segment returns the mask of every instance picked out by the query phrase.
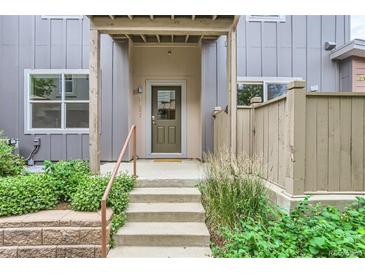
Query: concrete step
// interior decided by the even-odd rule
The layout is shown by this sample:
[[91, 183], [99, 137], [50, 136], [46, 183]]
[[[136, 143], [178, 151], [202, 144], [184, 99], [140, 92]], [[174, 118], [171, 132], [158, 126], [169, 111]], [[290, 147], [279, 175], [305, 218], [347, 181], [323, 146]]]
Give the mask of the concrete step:
[[208, 247], [210, 238], [208, 230], [205, 223], [189, 222], [127, 222], [124, 227], [123, 227], [116, 233], [115, 238], [117, 245], [124, 246], [203, 246]]
[[136, 188], [130, 192], [130, 203], [165, 203], [170, 202], [177, 203], [181, 203], [186, 202], [184, 203], [200, 202], [201, 194], [197, 188], [188, 188], [182, 187], [180, 188], [167, 187], [163, 188]]
[[126, 212], [127, 214], [127, 220], [130, 222], [204, 222], [205, 218], [205, 212], [203, 206], [199, 203], [130, 203]]
[[154, 247], [148, 246], [125, 246], [123, 247], [118, 247], [111, 249], [108, 255], [108, 258], [198, 258], [211, 257], [211, 252], [209, 247], [170, 247], [162, 246], [164, 247], [158, 246]]
[[150, 187], [154, 188], [161, 187], [195, 187], [199, 184], [200, 180], [198, 179], [147, 179], [143, 179], [143, 178], [137, 180], [136, 187]]

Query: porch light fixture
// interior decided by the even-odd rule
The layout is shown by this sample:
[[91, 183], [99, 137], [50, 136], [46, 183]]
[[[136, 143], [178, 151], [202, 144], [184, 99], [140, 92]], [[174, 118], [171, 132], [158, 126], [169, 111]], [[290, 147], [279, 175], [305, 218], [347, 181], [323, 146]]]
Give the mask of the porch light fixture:
[[336, 42], [325, 42], [325, 46], [324, 44], [325, 48], [325, 50], [331, 50], [335, 48], [336, 46]]
[[167, 52], [169, 56], [172, 55], [172, 50], [168, 50], [168, 52]]
[[136, 94], [142, 94], [143, 92], [143, 88], [141, 85], [137, 87], [134, 91]]

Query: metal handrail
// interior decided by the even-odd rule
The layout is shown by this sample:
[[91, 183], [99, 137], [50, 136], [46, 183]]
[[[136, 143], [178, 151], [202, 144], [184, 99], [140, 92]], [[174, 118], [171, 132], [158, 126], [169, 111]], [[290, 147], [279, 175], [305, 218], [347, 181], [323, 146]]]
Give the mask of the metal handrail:
[[133, 135], [133, 145], [132, 149], [133, 165], [133, 176], [136, 176], [136, 126], [132, 125], [127, 137], [122, 148], [115, 166], [111, 175], [111, 177], [104, 192], [101, 202], [101, 256], [105, 258], [107, 255], [107, 222], [106, 218], [107, 200], [115, 178], [118, 173], [122, 159], [130, 141]]

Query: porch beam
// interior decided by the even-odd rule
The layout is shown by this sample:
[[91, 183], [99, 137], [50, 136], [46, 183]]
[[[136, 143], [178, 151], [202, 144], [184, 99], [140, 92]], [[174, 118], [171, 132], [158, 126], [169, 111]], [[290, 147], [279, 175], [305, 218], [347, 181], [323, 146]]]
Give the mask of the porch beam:
[[236, 154], [237, 138], [236, 134], [237, 116], [237, 63], [236, 56], [237, 52], [236, 47], [236, 29], [234, 26], [227, 36], [227, 72], [229, 100], [229, 117], [230, 125], [229, 123], [230, 133], [230, 152], [232, 156]]
[[173, 34], [178, 35], [194, 34], [199, 35], [199, 34], [214, 35], [226, 35], [230, 30], [234, 21], [234, 18], [227, 18], [217, 19], [213, 21], [209, 18], [204, 18], [193, 21], [187, 18], [175, 18], [175, 20], [171, 20], [170, 18], [155, 18], [152, 20], [148, 17], [134, 18], [132, 21], [125, 17], [115, 17], [114, 20], [106, 16], [101, 17], [93, 17], [90, 21], [91, 29], [96, 29], [103, 33], [116, 34], [120, 33], [135, 34], [154, 34], [169, 35]]
[[99, 31], [95, 30], [90, 30], [89, 51], [89, 157], [89, 161], [90, 169], [93, 174], [100, 174], [100, 104], [100, 40], [100, 35]]
[[100, 31], [100, 33], [112, 35], [122, 34], [135, 35], [141, 35], [139, 34], [148, 35], [163, 35], [167, 36], [176, 35], [182, 36], [191, 35], [197, 35], [197, 36], [201, 35], [214, 36], [227, 35], [229, 31], [229, 29], [178, 29], [180, 30], [162, 28], [156, 29], [148, 29], [144, 28], [136, 29], [123, 28], [123, 29], [116, 30], [118, 29], [110, 30], [104, 30]]

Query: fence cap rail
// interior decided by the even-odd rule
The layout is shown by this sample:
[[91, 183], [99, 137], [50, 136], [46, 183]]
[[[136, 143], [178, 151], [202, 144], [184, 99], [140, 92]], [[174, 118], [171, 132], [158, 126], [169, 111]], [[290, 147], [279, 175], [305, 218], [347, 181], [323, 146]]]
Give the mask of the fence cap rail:
[[287, 96], [288, 95], [284, 94], [282, 95], [269, 100], [262, 103], [256, 104], [255, 104], [251, 107], [255, 109], [258, 108], [262, 107], [272, 104], [279, 102], [277, 101], [285, 100]]
[[307, 96], [321, 96], [334, 97], [338, 96], [343, 97], [365, 97], [365, 92], [309, 92], [308, 91]]

